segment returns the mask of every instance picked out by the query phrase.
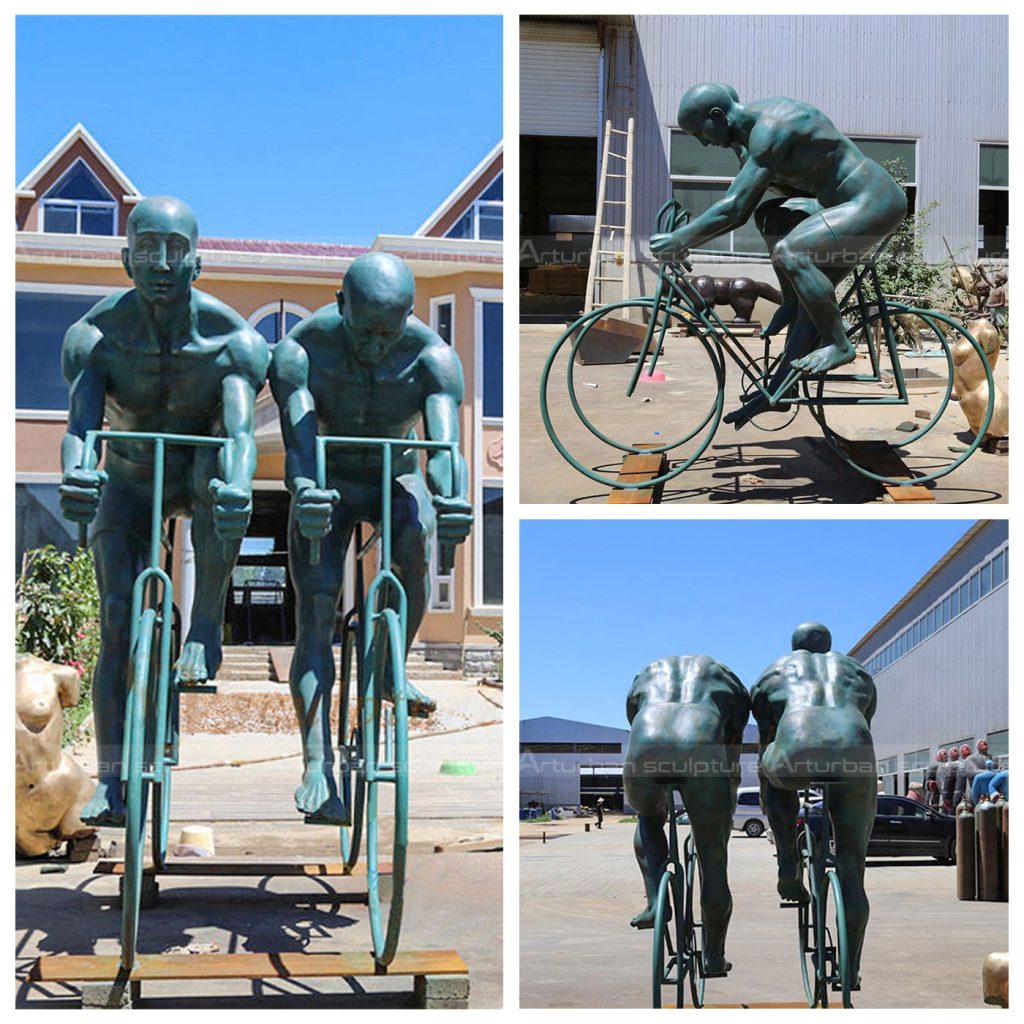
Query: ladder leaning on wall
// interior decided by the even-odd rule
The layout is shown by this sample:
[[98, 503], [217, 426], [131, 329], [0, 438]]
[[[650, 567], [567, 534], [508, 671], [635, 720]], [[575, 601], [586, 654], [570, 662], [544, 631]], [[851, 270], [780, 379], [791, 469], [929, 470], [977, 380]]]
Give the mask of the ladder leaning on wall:
[[[594, 234], [589, 267], [584, 312], [588, 312], [602, 303], [627, 298], [631, 268], [634, 119], [630, 116], [625, 130], [613, 128], [611, 119], [606, 121], [600, 175]], [[620, 294], [608, 297], [602, 287], [607, 284], [619, 284]], [[621, 219], [609, 220], [620, 209], [622, 213]], [[613, 267], [617, 273], [610, 273]]]

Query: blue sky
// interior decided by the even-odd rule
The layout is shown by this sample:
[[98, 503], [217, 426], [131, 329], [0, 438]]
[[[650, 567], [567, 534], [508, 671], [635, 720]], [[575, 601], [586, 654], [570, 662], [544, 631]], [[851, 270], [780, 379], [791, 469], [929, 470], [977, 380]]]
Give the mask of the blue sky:
[[635, 675], [652, 660], [669, 654], [706, 653], [727, 664], [749, 688], [767, 664], [788, 650], [793, 628], [802, 621], [817, 620], [831, 628], [834, 650], [851, 648], [970, 527], [968, 520], [830, 521], [802, 520], [769, 520], [622, 522], [524, 521], [521, 528], [521, 719], [549, 715], [626, 728], [625, 697]]
[[368, 244], [377, 233], [412, 233], [502, 137], [502, 33], [500, 17], [234, 17], [20, 16], [16, 28], [16, 179], [26, 175], [76, 122], [80, 120], [143, 193], [180, 195], [196, 210], [203, 235]]

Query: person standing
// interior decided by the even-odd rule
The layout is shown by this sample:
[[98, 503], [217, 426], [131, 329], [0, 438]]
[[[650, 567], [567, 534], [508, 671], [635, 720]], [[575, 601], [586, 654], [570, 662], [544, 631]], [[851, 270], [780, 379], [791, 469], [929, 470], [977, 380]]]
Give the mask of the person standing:
[[604, 817], [604, 799], [599, 797], [596, 804], [597, 822], [596, 828], [602, 829]]

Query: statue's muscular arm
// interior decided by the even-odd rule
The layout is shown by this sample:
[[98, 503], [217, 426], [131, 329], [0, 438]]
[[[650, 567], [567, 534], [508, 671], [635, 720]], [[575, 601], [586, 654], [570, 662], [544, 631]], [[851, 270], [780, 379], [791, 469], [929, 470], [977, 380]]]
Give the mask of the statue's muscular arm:
[[778, 724], [771, 702], [774, 689], [779, 680], [780, 674], [777, 662], [769, 667], [759, 678], [751, 689], [751, 711], [758, 726], [760, 747], [762, 751], [774, 740]]
[[[425, 334], [425, 345], [419, 361], [423, 391], [423, 417], [426, 436], [428, 440], [459, 442], [459, 411], [464, 389], [461, 365], [453, 349], [425, 325], [419, 324], [416, 328]], [[464, 458], [456, 447], [454, 464], [449, 450], [430, 451], [427, 462], [427, 480], [437, 515], [438, 540], [447, 546], [459, 543], [467, 537], [473, 522], [472, 508], [467, 498], [468, 475]]]
[[668, 234], [655, 234], [651, 240], [651, 249], [655, 256], [684, 251], [697, 247], [742, 225], [749, 219], [771, 185], [775, 170], [788, 151], [791, 134], [779, 119], [764, 116], [751, 131], [747, 158], [726, 194], [696, 219]]
[[103, 482], [108, 478], [104, 471], [80, 469], [86, 432], [101, 428], [103, 420], [107, 381], [98, 350], [102, 335], [88, 315], [70, 327], [65, 336], [62, 348], [62, 370], [69, 387], [69, 403], [68, 424], [61, 448], [61, 458], [63, 477], [60, 493], [63, 515], [72, 522], [89, 523], [96, 514]]
[[321, 538], [328, 533], [333, 506], [339, 499], [338, 491], [317, 489], [315, 461], [317, 422], [315, 402], [310, 386], [310, 361], [304, 340], [313, 338], [316, 327], [307, 320], [278, 343], [274, 350], [269, 375], [272, 392], [280, 411], [280, 420], [285, 449], [285, 481], [296, 507], [297, 522], [302, 535], [311, 539]]

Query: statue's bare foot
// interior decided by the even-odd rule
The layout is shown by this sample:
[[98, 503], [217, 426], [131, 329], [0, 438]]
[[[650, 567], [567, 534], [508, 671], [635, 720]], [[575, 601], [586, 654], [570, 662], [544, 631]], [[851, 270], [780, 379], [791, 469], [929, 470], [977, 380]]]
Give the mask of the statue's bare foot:
[[817, 374], [827, 372], [839, 366], [852, 362], [855, 358], [855, 350], [848, 342], [843, 345], [833, 344], [824, 346], [792, 362], [793, 367], [809, 374]]
[[710, 977], [724, 977], [731, 971], [732, 963], [725, 959], [724, 954], [711, 954], [705, 950], [705, 976]]
[[[630, 925], [639, 930], [643, 930], [654, 929], [655, 910], [653, 906], [649, 906], [642, 912], [631, 919]], [[666, 921], [671, 920], [671, 905], [666, 908]]]
[[108, 781], [101, 780], [97, 784], [94, 795], [82, 810], [80, 816], [81, 821], [86, 825], [124, 827], [126, 823], [126, 812], [121, 787], [120, 780]]
[[[428, 718], [436, 709], [436, 702], [413, 685], [406, 681], [406, 692], [408, 712], [411, 717]], [[384, 699], [394, 702], [393, 694], [388, 688], [383, 694]]]
[[782, 401], [773, 406], [769, 405], [768, 401], [759, 392], [740, 407], [722, 418], [724, 422], [734, 424], [737, 431], [756, 415], [767, 412], [786, 412], [791, 408], [790, 404]]
[[798, 878], [788, 879], [779, 878], [777, 886], [777, 890], [780, 896], [785, 900], [789, 902], [806, 903], [810, 901], [810, 896], [803, 884]]
[[295, 792], [295, 799], [298, 810], [303, 812], [308, 822], [341, 825], [349, 824], [349, 819], [344, 804], [338, 795], [335, 783], [330, 770], [321, 765], [310, 767], [304, 772], [302, 782]]
[[197, 621], [190, 630], [175, 668], [178, 684], [184, 687], [203, 684], [214, 678], [222, 658], [219, 628], [214, 626], [205, 627]]

